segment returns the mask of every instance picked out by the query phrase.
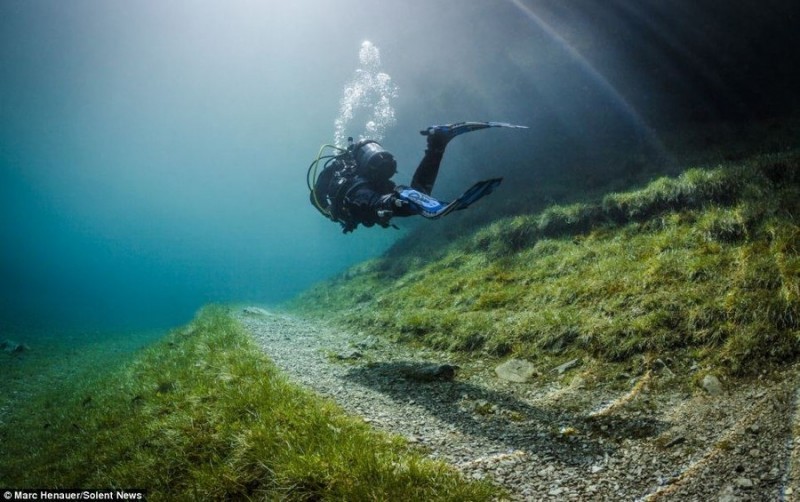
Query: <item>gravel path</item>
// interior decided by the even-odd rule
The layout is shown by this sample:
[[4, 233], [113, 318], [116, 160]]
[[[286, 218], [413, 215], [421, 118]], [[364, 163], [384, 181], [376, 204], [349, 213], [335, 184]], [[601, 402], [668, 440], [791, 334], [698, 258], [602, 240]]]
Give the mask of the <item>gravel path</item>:
[[642, 369], [637, 376], [620, 375], [623, 390], [614, 391], [592, 384], [579, 366], [560, 375], [544, 368], [545, 377], [524, 384], [501, 382], [494, 376], [493, 367], [480, 359], [461, 364], [454, 379], [428, 377], [430, 369], [449, 362], [447, 354], [421, 351], [359, 334], [348, 333], [313, 322], [248, 306], [236, 315], [274, 362], [295, 381], [331, 399], [379, 429], [404, 436], [430, 456], [452, 464], [470, 478], [488, 477], [509, 490], [514, 500], [671, 500], [679, 501], [800, 500], [800, 442], [793, 439], [800, 430], [797, 370], [788, 371], [780, 378], [733, 385], [714, 397], [701, 389], [675, 389], [673, 373], [683, 381], [691, 369], [674, 368]]

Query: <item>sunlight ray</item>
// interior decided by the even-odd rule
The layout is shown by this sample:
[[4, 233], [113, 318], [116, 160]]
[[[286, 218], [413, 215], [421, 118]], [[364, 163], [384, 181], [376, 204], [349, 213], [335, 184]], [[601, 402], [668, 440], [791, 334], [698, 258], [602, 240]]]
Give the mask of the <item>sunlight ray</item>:
[[579, 66], [606, 95], [617, 108], [635, 125], [636, 129], [649, 147], [653, 148], [658, 155], [660, 160], [668, 160], [669, 156], [661, 141], [652, 127], [648, 125], [638, 112], [602, 74], [572, 45], [566, 40], [550, 25], [537, 15], [531, 7], [527, 6], [520, 0], [508, 0], [540, 29], [544, 32], [564, 50], [572, 62]]

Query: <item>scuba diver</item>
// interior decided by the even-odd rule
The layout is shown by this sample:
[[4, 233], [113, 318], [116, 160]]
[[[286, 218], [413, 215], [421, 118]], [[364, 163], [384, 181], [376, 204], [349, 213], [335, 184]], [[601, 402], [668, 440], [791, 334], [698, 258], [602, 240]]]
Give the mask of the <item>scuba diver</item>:
[[[354, 144], [352, 138], [348, 138], [348, 148], [341, 148], [331, 145], [323, 145], [317, 157], [310, 165], [307, 174], [307, 183], [310, 190], [310, 201], [323, 215], [341, 225], [344, 233], [352, 232], [359, 225], [389, 227], [391, 218], [418, 215], [432, 219], [440, 218], [455, 210], [464, 209], [496, 188], [503, 178], [496, 178], [478, 182], [459, 197], [449, 203], [437, 200], [430, 195], [436, 180], [443, 155], [447, 145], [455, 136], [468, 132], [491, 127], [527, 128], [528, 127], [499, 122], [461, 122], [454, 124], [431, 126], [420, 133], [428, 138], [425, 153], [412, 178], [410, 187], [396, 185], [390, 178], [397, 172], [395, 157], [374, 140], [363, 140]], [[322, 155], [326, 148], [334, 150], [336, 154]], [[324, 160], [322, 171], [318, 172], [320, 163]]]

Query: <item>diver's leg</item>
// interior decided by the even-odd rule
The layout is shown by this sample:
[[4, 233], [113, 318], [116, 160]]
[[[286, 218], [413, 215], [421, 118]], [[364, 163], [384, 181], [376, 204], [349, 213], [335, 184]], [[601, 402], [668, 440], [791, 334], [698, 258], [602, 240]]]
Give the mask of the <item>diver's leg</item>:
[[428, 135], [427, 142], [427, 148], [424, 156], [417, 168], [412, 178], [411, 187], [412, 188], [428, 195], [431, 193], [438, 174], [439, 168], [447, 143], [452, 138], [437, 134]]

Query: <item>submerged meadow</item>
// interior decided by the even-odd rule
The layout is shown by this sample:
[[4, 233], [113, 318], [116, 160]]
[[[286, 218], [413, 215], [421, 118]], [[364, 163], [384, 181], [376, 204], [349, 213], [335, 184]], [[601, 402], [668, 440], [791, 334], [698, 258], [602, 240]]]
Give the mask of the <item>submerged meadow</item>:
[[316, 396], [286, 381], [242, 327], [221, 306], [204, 308], [192, 323], [175, 331], [123, 363], [103, 370], [107, 357], [99, 354], [82, 365], [70, 378], [40, 390], [14, 406], [0, 430], [0, 485], [24, 488], [114, 487], [147, 489], [150, 500], [288, 499], [293, 500], [393, 500], [410, 497], [414, 500], [490, 500], [500, 492], [486, 482], [467, 482], [446, 464], [425, 459], [422, 454], [411, 450], [402, 439], [375, 432], [365, 422], [347, 415], [331, 401]]

